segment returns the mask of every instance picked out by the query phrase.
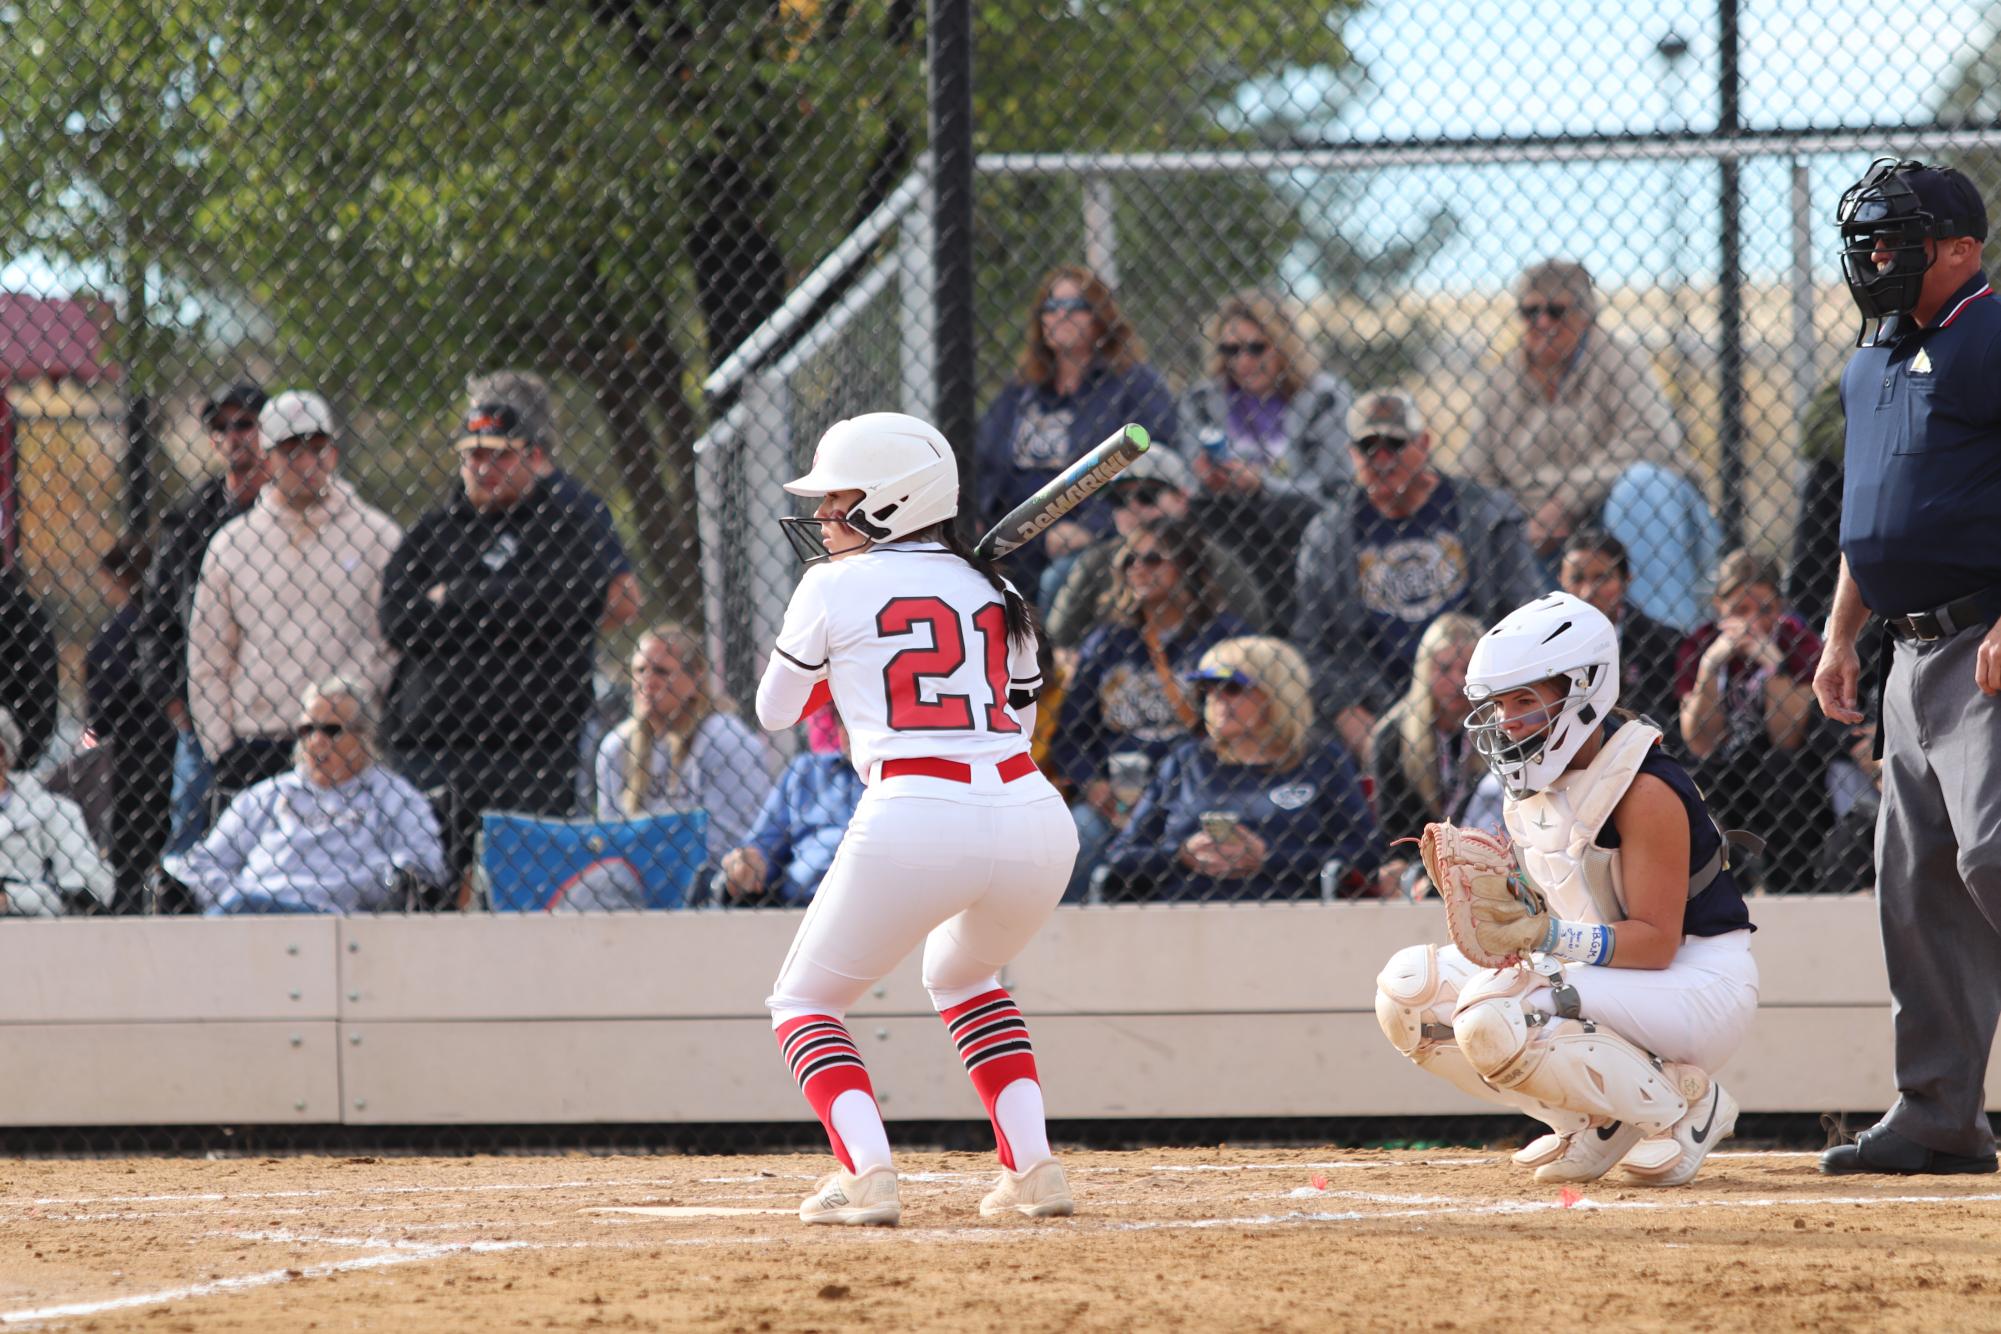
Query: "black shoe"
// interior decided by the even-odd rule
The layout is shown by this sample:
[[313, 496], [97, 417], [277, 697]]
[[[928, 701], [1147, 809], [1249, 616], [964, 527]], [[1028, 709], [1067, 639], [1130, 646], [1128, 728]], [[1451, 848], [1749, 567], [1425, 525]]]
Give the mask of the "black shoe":
[[1820, 1172], [1829, 1175], [1873, 1174], [1911, 1175], [1995, 1173], [1998, 1169], [1995, 1154], [1979, 1156], [1960, 1155], [1932, 1149], [1908, 1139], [1879, 1124], [1863, 1132], [1855, 1143], [1837, 1146], [1824, 1152], [1819, 1159]]

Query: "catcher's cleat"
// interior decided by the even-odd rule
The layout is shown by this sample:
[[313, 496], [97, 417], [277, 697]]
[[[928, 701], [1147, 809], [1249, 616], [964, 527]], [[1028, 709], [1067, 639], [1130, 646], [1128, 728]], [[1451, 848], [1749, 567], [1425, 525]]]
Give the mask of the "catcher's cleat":
[[[1629, 1173], [1660, 1172], [1670, 1168], [1681, 1156], [1681, 1148], [1669, 1136], [1643, 1138], [1620, 1161], [1619, 1166]], [[1551, 1132], [1537, 1138], [1512, 1155], [1512, 1161], [1520, 1167], [1533, 1168], [1554, 1160], [1562, 1154], [1566, 1136]]]
[[1706, 1156], [1719, 1142], [1733, 1134], [1739, 1110], [1735, 1101], [1721, 1085], [1712, 1079], [1706, 1094], [1689, 1100], [1689, 1110], [1672, 1129], [1671, 1136], [1678, 1149], [1677, 1157], [1661, 1168], [1649, 1171], [1635, 1167], [1631, 1162], [1625, 1164], [1625, 1174], [1644, 1184], [1659, 1186], [1676, 1186], [1685, 1184], [1695, 1176]]
[[822, 1180], [812, 1195], [802, 1202], [799, 1211], [800, 1221], [811, 1224], [869, 1225], [894, 1226], [900, 1221], [900, 1203], [896, 1173], [891, 1166], [878, 1166], [859, 1174], [837, 1170]]
[[1062, 1167], [1053, 1159], [1048, 1159], [1023, 1174], [1002, 1168], [996, 1187], [981, 1200], [980, 1212], [983, 1217], [993, 1217], [1012, 1212], [1031, 1218], [1068, 1216], [1074, 1213], [1074, 1204]]
[[1644, 1138], [1644, 1129], [1629, 1122], [1613, 1121], [1566, 1137], [1561, 1154], [1536, 1168], [1535, 1177], [1538, 1182], [1560, 1183], [1594, 1181], [1601, 1178]]

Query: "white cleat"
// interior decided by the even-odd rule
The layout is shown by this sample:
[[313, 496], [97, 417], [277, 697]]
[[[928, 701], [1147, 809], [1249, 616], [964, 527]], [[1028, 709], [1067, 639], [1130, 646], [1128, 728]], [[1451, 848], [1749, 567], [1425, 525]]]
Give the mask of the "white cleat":
[[1708, 1091], [1704, 1096], [1690, 1100], [1690, 1111], [1672, 1128], [1671, 1136], [1679, 1151], [1676, 1159], [1655, 1172], [1643, 1172], [1628, 1164], [1625, 1171], [1636, 1180], [1653, 1186], [1680, 1186], [1692, 1180], [1709, 1152], [1721, 1141], [1734, 1133], [1739, 1109], [1733, 1097], [1716, 1081], [1710, 1079]]
[[[1643, 1138], [1621, 1159], [1619, 1165], [1622, 1169], [1637, 1176], [1651, 1176], [1667, 1170], [1680, 1158], [1681, 1148], [1667, 1133], [1658, 1136]], [[1552, 1132], [1537, 1138], [1512, 1155], [1512, 1161], [1519, 1166], [1532, 1169], [1553, 1161], [1563, 1154], [1565, 1136]]]
[[1074, 1213], [1074, 1204], [1062, 1167], [1053, 1159], [1048, 1159], [1024, 1173], [1002, 1169], [995, 1188], [983, 1198], [979, 1209], [982, 1217], [993, 1217], [1012, 1212], [1030, 1218], [1069, 1216]]
[[1615, 1121], [1566, 1136], [1561, 1153], [1535, 1169], [1536, 1181], [1557, 1183], [1599, 1180], [1644, 1139], [1643, 1129], [1630, 1123]]
[[894, 1226], [900, 1221], [900, 1203], [896, 1173], [891, 1166], [876, 1166], [858, 1175], [839, 1168], [820, 1182], [814, 1193], [801, 1203], [799, 1210], [800, 1221], [810, 1224], [821, 1224]]

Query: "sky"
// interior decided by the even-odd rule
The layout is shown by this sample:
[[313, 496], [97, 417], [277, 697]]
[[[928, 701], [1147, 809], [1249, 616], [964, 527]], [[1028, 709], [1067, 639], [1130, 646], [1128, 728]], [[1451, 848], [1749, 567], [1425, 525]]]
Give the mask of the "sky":
[[[1491, 0], [1378, 0], [1349, 20], [1344, 33], [1369, 75], [1366, 92], [1345, 102], [1328, 128], [1331, 138], [1358, 140], [1710, 130], [1717, 124], [1717, 7], [1669, 0], [1649, 9], [1594, 0], [1562, 6]], [[1461, 230], [1416, 279], [1420, 286], [1486, 286], [1520, 269], [1524, 247], [1582, 258], [1604, 282], [1664, 280], [1715, 271], [1719, 169], [1706, 163], [1391, 170], [1347, 186], [1343, 208], [1379, 241], [1409, 230], [1430, 209], [1451, 207]], [[1951, 2], [1903, 12], [1858, 0], [1744, 0], [1740, 7], [1741, 117], [1748, 128], [1824, 128], [1928, 120], [1956, 68], [1992, 36], [1984, 5]], [[1791, 261], [1791, 161], [1766, 157], [1748, 162], [1742, 171], [1745, 268], [1752, 277], [1778, 275]], [[1829, 282], [1836, 277], [1832, 213], [1840, 191], [1863, 172], [1873, 152], [1808, 158], [1816, 269]], [[1656, 47], [1671, 30], [1688, 42], [1687, 53], [1672, 64]]]

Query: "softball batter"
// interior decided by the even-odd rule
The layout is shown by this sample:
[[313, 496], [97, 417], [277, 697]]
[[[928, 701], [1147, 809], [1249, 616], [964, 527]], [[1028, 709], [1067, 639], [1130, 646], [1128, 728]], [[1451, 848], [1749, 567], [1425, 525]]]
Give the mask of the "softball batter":
[[[1569, 594], [1550, 594], [1511, 613], [1477, 641], [1464, 690], [1476, 706], [1466, 723], [1478, 751], [1504, 786], [1504, 818], [1515, 857], [1447, 825], [1427, 830], [1428, 854], [1461, 947], [1415, 946], [1397, 952], [1378, 978], [1377, 1017], [1392, 1042], [1415, 1063], [1476, 1096], [1527, 1112], [1553, 1130], [1515, 1156], [1543, 1182], [1594, 1181], [1623, 1160], [1626, 1174], [1653, 1185], [1680, 1185], [1693, 1178], [1710, 1149], [1734, 1130], [1738, 1106], [1713, 1075], [1738, 1047], [1755, 1013], [1758, 983], [1748, 910], [1727, 862], [1725, 840], [1684, 769], [1660, 750], [1660, 730], [1630, 715], [1614, 716], [1620, 681], [1616, 632], [1607, 617]], [[1547, 908], [1510, 893], [1505, 878], [1515, 868], [1547, 899]], [[1468, 954], [1519, 961], [1481, 969]]]
[[878, 412], [838, 422], [821, 438], [809, 473], [784, 485], [788, 493], [820, 500], [811, 519], [786, 519], [788, 534], [809, 560], [757, 693], [758, 719], [773, 731], [793, 726], [831, 696], [850, 732], [852, 761], [869, 785], [767, 999], [781, 1050], [841, 1164], [799, 1208], [803, 1222], [894, 1225], [901, 1209], [886, 1133], [862, 1058], [843, 1021], [850, 1006], [922, 940], [924, 982], [993, 1124], [1002, 1171], [980, 1213], [1065, 1216], [1074, 1209], [1063, 1171], [1048, 1147], [1043, 1101], [1027, 1028], [998, 975], [1044, 923], [1062, 895], [1077, 853], [1075, 826], [1062, 800], [1027, 755], [1041, 681], [1029, 611], [1011, 585], [969, 552], [951, 528], [960, 503], [957, 465], [942, 433], [912, 416]]

